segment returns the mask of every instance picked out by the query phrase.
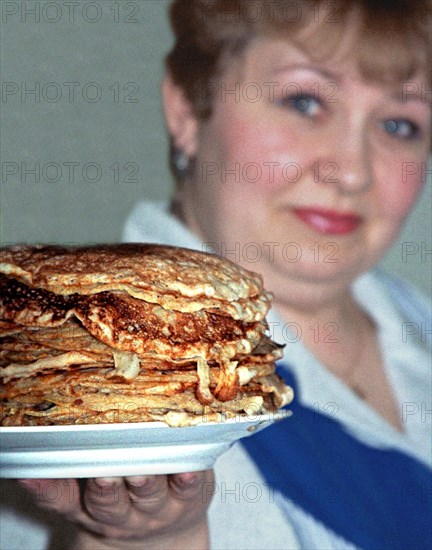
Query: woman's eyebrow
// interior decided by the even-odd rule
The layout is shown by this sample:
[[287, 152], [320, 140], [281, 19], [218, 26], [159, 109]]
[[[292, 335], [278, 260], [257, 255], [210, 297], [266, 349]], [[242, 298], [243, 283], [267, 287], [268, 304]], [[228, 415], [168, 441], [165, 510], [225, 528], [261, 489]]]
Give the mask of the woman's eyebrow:
[[273, 73], [275, 74], [279, 74], [287, 72], [299, 71], [302, 70], [314, 73], [320, 76], [325, 79], [334, 81], [336, 80], [340, 80], [340, 77], [333, 72], [316, 65], [307, 63], [303, 63], [289, 63], [276, 67]]

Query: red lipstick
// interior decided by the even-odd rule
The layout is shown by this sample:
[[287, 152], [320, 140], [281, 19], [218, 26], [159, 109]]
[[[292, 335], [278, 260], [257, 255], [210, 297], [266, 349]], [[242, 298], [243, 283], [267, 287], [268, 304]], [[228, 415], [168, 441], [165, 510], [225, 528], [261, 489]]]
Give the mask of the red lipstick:
[[347, 212], [340, 212], [333, 210], [318, 208], [306, 208], [297, 208], [293, 209], [294, 214], [310, 227], [316, 231], [323, 234], [345, 235], [355, 231], [362, 222], [362, 218], [355, 214]]

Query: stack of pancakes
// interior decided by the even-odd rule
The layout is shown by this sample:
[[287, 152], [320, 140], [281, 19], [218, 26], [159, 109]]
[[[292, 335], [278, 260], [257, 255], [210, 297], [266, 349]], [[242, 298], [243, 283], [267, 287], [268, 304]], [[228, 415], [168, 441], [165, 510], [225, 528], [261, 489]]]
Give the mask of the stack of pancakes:
[[207, 421], [220, 421], [240, 415], [256, 415], [276, 410], [292, 400], [292, 392], [275, 373], [275, 360], [281, 357], [281, 349], [266, 336], [265, 316], [270, 306], [271, 296], [264, 291], [260, 276], [219, 257], [190, 250], [150, 244], [126, 244], [92, 247], [20, 246], [1, 249], [0, 263], [0, 336], [1, 340], [0, 369], [2, 406], [0, 423], [5, 426], [18, 425], [84, 424], [120, 422], [164, 421], [171, 426], [185, 426]]

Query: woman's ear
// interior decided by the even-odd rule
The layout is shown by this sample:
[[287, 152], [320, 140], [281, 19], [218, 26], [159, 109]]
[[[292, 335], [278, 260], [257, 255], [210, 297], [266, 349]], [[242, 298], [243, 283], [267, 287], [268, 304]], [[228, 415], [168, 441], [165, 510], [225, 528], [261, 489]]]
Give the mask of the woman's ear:
[[185, 153], [190, 158], [195, 156], [197, 149], [198, 120], [192, 110], [190, 102], [188, 101], [180, 87], [175, 84], [170, 76], [166, 75], [162, 83], [163, 102], [166, 121], [170, 133], [174, 141], [174, 145]]

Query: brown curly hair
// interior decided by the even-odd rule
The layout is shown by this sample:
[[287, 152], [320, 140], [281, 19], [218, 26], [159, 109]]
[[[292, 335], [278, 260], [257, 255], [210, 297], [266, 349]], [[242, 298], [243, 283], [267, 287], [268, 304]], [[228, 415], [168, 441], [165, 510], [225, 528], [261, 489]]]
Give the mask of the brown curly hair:
[[205, 119], [211, 115], [212, 95], [204, 92], [205, 86], [217, 82], [227, 62], [234, 56], [239, 55], [254, 37], [269, 35], [283, 35], [295, 42], [298, 32], [310, 24], [316, 24], [312, 40], [302, 46], [314, 54], [326, 55], [335, 49], [348, 17], [357, 11], [360, 16], [359, 42], [356, 52], [362, 74], [369, 79], [405, 82], [411, 78], [419, 68], [426, 68], [430, 82], [431, 0], [325, 0], [174, 0], [170, 9], [171, 24], [175, 37], [175, 43], [166, 60], [167, 68], [174, 81], [183, 91], [198, 118]]

